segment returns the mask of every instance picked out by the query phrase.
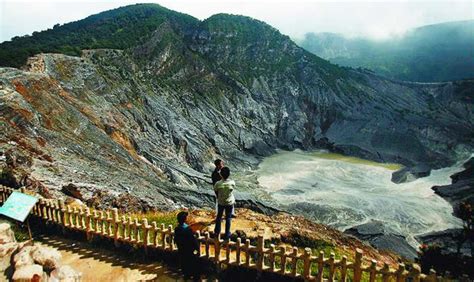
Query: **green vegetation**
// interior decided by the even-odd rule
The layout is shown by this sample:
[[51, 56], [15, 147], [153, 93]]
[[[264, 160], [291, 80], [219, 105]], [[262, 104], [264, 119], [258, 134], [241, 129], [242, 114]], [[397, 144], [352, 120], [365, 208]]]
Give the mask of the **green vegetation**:
[[82, 20], [62, 25], [56, 25], [51, 29], [39, 32], [35, 32], [30, 36], [15, 37], [10, 41], [0, 43], [0, 66], [19, 67], [26, 63], [27, 57], [43, 52], [52, 52], [70, 55], [79, 55], [82, 49], [110, 48], [115, 49], [124, 49], [136, 45], [145, 39], [164, 22], [168, 22], [179, 32], [185, 32], [179, 29], [184, 29], [197, 23], [196, 19], [190, 16], [169, 10], [156, 4], [138, 4], [108, 11], [90, 16]]

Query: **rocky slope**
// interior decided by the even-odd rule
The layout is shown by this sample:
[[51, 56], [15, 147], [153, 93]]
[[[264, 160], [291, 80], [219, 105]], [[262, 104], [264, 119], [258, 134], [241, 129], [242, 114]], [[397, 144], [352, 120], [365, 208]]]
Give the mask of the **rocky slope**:
[[[474, 158], [471, 157], [467, 162], [463, 164], [464, 170], [454, 174], [451, 176], [452, 184], [448, 185], [431, 187], [439, 195], [451, 203], [453, 207], [454, 215], [462, 219], [460, 212], [460, 204], [463, 203], [474, 205]], [[463, 244], [459, 244], [460, 238], [462, 238], [465, 231], [461, 228], [451, 229], [438, 232], [431, 232], [418, 237], [417, 240], [426, 244], [433, 244], [445, 247], [445, 252], [456, 254], [458, 251], [462, 254], [468, 256], [473, 256], [471, 249], [471, 247], [474, 243], [472, 240], [466, 240]]]
[[[72, 183], [86, 200], [100, 204], [107, 203], [119, 206], [122, 201], [131, 200], [136, 208], [175, 208], [181, 205], [192, 206], [213, 205], [207, 177], [212, 167], [212, 160], [217, 157], [224, 158], [235, 171], [242, 171], [256, 165], [261, 157], [272, 153], [275, 148], [325, 148], [342, 153], [380, 161], [398, 162], [410, 166], [423, 163], [435, 168], [447, 165], [473, 151], [474, 116], [472, 104], [474, 81], [422, 84], [391, 81], [373, 74], [337, 67], [301, 49], [288, 38], [266, 24], [246, 17], [218, 14], [206, 20], [183, 24], [169, 17], [162, 21], [156, 30], [139, 44], [123, 50], [109, 49], [84, 50], [79, 58], [60, 54], [40, 54], [30, 59], [26, 70], [0, 68], [0, 142], [2, 173], [1, 182], [15, 186], [25, 185], [33, 187], [46, 196], [60, 195], [63, 187]], [[239, 193], [239, 203], [266, 212], [273, 211], [244, 193]]]
[[447, 200], [453, 205], [455, 212], [458, 210], [460, 203], [464, 202], [474, 206], [474, 158], [471, 157], [467, 162], [463, 164], [464, 170], [461, 171], [451, 176], [452, 184], [443, 186], [434, 186], [432, 189], [439, 195]]

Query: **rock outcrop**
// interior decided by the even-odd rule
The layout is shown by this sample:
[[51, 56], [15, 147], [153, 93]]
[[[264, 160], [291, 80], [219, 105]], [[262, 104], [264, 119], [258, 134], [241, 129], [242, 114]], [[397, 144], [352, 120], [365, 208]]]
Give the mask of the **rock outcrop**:
[[417, 257], [417, 253], [415, 248], [408, 244], [405, 237], [396, 233], [395, 231], [388, 228], [380, 221], [370, 221], [370, 222], [356, 226], [350, 228], [344, 231], [345, 234], [353, 235], [359, 239], [367, 242], [374, 247], [381, 250], [389, 250], [409, 259], [413, 259]]
[[451, 176], [452, 184], [448, 185], [440, 186], [436, 186], [432, 187], [436, 194], [437, 194], [444, 198], [452, 204], [456, 215], [460, 202], [465, 202], [470, 204], [474, 207], [474, 158], [470, 158], [463, 166], [465, 169]]
[[436, 245], [444, 247], [441, 249], [443, 253], [450, 253], [455, 254], [459, 253], [466, 256], [471, 256], [471, 249], [469, 240], [467, 240], [461, 244], [460, 238], [462, 237], [463, 229], [449, 229], [437, 232], [432, 232], [421, 235], [416, 237], [417, 241], [421, 242], [427, 245]]
[[400, 183], [410, 182], [415, 180], [418, 178], [425, 177], [429, 176], [431, 172], [431, 168], [427, 165], [423, 164], [421, 164], [411, 167], [405, 167], [398, 170], [392, 173], [392, 179], [391, 177], [392, 182], [399, 184]]

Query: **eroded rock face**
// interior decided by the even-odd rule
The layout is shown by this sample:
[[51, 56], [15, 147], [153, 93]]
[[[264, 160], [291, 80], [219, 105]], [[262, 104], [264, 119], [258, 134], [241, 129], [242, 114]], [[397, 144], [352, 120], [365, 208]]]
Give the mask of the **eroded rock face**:
[[[6, 122], [0, 123], [0, 151], [21, 151], [34, 159], [26, 174], [32, 186], [42, 183], [48, 188], [35, 187], [50, 197], [60, 196], [62, 187], [72, 184], [85, 189], [80, 193], [86, 202], [97, 191], [110, 191], [111, 199], [123, 193], [129, 193], [151, 206], [166, 210], [183, 206], [214, 206], [208, 183], [213, 160], [221, 157], [236, 171], [254, 167], [261, 157], [272, 153], [276, 148], [293, 149], [327, 148], [342, 153], [380, 161], [390, 161], [412, 166], [423, 162], [434, 168], [450, 164], [459, 156], [471, 152], [474, 116], [471, 110], [473, 81], [426, 84], [398, 82], [385, 79], [371, 73], [339, 68], [308, 53], [272, 28], [260, 22], [237, 17], [221, 15], [196, 24], [195, 29], [182, 33], [176, 23], [164, 24], [145, 42], [128, 50], [88, 50], [81, 58], [55, 54], [42, 54], [29, 72], [8, 68], [0, 68], [0, 113]], [[258, 41], [240, 28], [259, 29]]]

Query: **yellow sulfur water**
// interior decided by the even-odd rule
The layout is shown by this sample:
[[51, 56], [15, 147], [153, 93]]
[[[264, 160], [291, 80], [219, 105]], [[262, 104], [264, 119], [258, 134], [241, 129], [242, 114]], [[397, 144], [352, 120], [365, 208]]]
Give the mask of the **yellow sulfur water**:
[[391, 170], [398, 170], [404, 167], [402, 166], [404, 165], [393, 163], [381, 163], [369, 160], [362, 159], [354, 157], [346, 156], [340, 154], [321, 151], [322, 152], [314, 152], [310, 153], [312, 156], [324, 159], [331, 160], [337, 160], [355, 164], [360, 164], [374, 166], [382, 167]]

